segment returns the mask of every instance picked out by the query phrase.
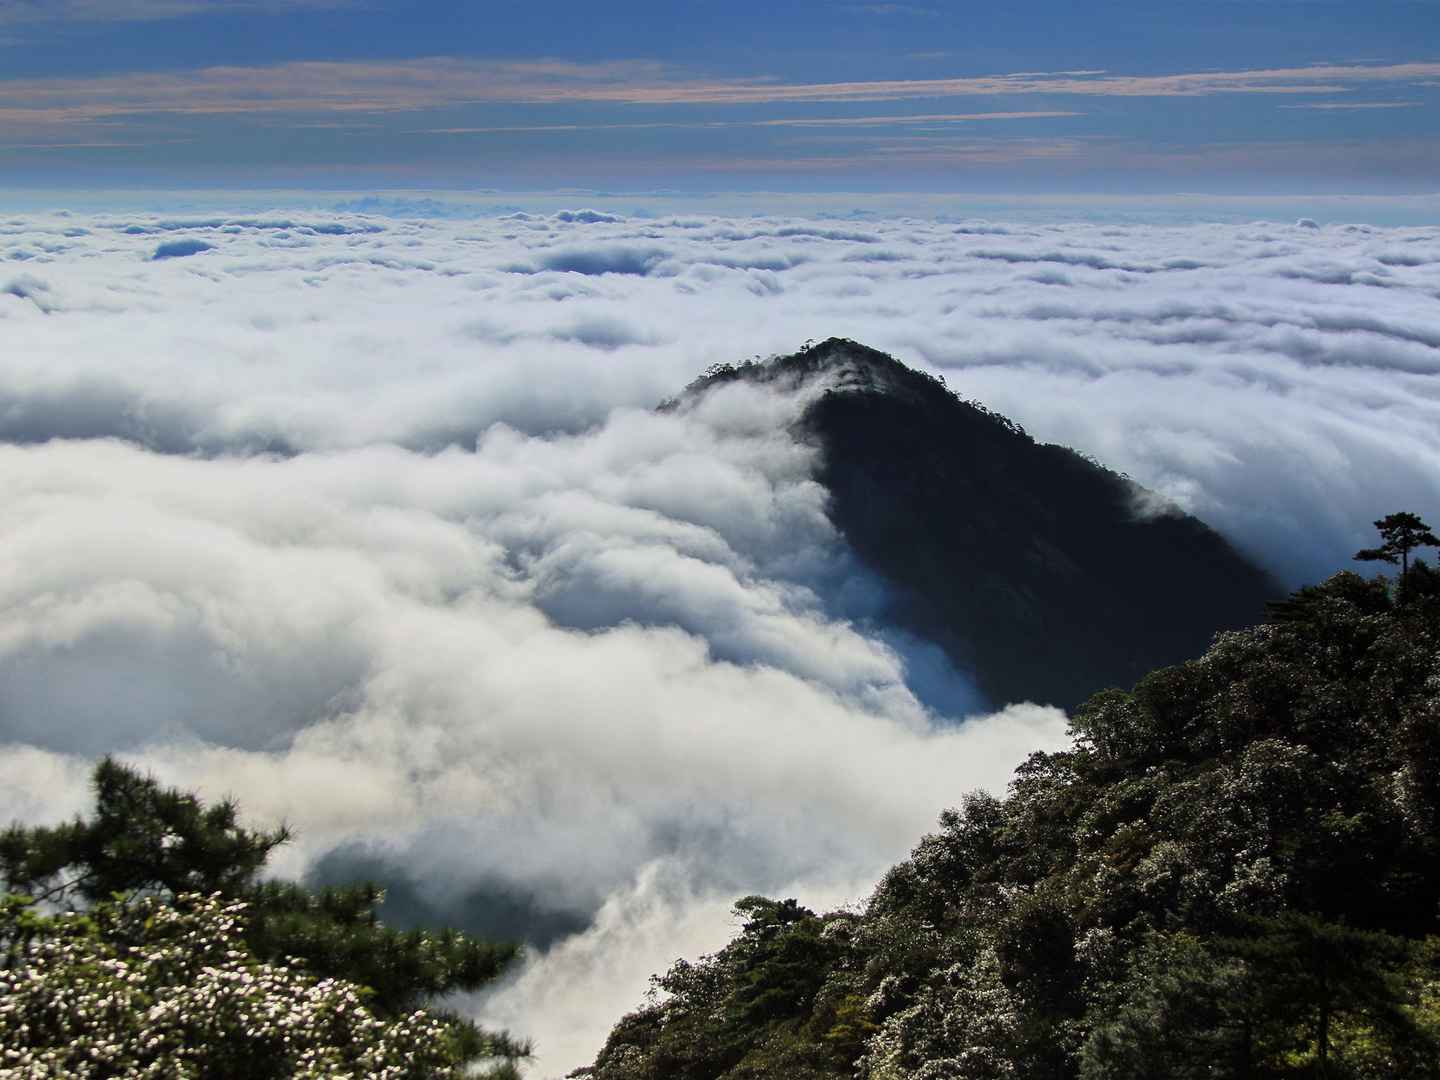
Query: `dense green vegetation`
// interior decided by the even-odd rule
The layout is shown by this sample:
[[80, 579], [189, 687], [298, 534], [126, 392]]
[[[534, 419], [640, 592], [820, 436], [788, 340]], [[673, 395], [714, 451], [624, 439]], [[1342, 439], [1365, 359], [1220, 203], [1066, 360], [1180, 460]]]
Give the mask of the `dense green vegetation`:
[[1269, 622], [1220, 635], [1201, 658], [1152, 672], [1130, 690], [1099, 692], [1073, 716], [1073, 748], [1025, 761], [1005, 798], [970, 794], [879, 885], [861, 910], [815, 914], [791, 900], [745, 899], [741, 933], [717, 954], [679, 963], [656, 980], [650, 1003], [620, 1020], [593, 1066], [578, 1073], [599, 1080], [859, 1077], [863, 1080], [936, 1080], [1346, 1077], [1440, 1077], [1440, 574], [1416, 561], [1397, 584], [1344, 572], [1275, 606]]
[[[318, 890], [260, 878], [269, 852], [289, 838], [288, 830], [254, 831], [241, 827], [233, 801], [210, 806], [107, 758], [95, 770], [96, 811], [91, 818], [51, 827], [11, 826], [0, 838], [0, 1077], [127, 1076], [245, 1078], [312, 1076], [458, 1077], [478, 1059], [522, 1057], [527, 1048], [431, 1004], [449, 991], [477, 989], [495, 978], [517, 954], [517, 946], [477, 941], [452, 931], [395, 930], [377, 919], [382, 892], [371, 884]], [[513, 1068], [501, 1063], [494, 1073], [513, 1076]]]
[[1284, 591], [1210, 528], [1131, 480], [1068, 448], [1038, 442], [1011, 420], [951, 392], [942, 381], [854, 341], [831, 339], [767, 361], [714, 368], [686, 391], [692, 397], [736, 380], [791, 388], [818, 379], [828, 388], [807, 407], [796, 434], [820, 448], [817, 477], [829, 493], [829, 516], [863, 562], [887, 583], [888, 600], [876, 620], [942, 646], [955, 666], [971, 675], [994, 704], [1028, 700], [1072, 709], [1104, 686], [1129, 686], [1156, 667], [1180, 662], [1204, 650], [1216, 630], [1246, 627], [1264, 616], [1264, 604]]

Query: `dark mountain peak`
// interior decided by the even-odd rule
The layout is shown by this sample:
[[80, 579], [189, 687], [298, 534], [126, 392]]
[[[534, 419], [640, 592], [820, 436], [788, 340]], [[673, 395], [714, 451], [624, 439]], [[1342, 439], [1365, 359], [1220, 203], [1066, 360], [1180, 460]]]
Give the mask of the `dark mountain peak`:
[[835, 392], [885, 392], [909, 398], [918, 404], [945, 392], [943, 381], [905, 365], [889, 355], [849, 339], [829, 338], [817, 344], [808, 343], [794, 354], [773, 357], [741, 371], [741, 375], [761, 381], [802, 382], [822, 378]]
[[737, 364], [716, 364], [686, 387], [687, 394], [698, 394], [729, 382], [744, 381], [789, 389], [817, 380], [824, 380], [829, 387], [840, 392], [886, 392], [907, 397], [918, 403], [937, 396], [951, 397], [942, 379], [909, 367], [890, 355], [850, 339], [832, 337], [818, 343], [808, 342], [794, 353], [754, 359]]
[[1262, 617], [1265, 601], [1281, 594], [1278, 585], [1210, 528], [1137, 483], [1066, 447], [1037, 443], [1018, 424], [947, 389], [944, 381], [852, 340], [831, 338], [788, 355], [713, 367], [686, 389], [686, 398], [738, 380], [790, 390], [819, 380], [826, 388], [807, 405], [796, 432], [822, 449], [816, 477], [829, 490], [831, 519], [863, 562], [888, 582], [892, 599], [884, 619], [940, 645], [960, 669], [970, 672], [994, 703], [1027, 700], [1073, 707], [1099, 688], [1131, 685], [1148, 671], [1202, 652], [1217, 631], [1248, 625]]
[[[795, 353], [733, 364], [716, 364], [687, 386], [684, 397], [693, 397], [730, 382], [743, 381], [790, 391], [815, 382], [823, 383], [827, 394], [883, 394], [916, 408], [939, 415], [964, 413], [970, 422], [1029, 440], [1022, 427], [977, 401], [964, 399], [948, 388], [944, 378], [908, 366], [888, 354], [850, 339], [834, 337], [815, 343], [808, 343]], [[679, 400], [665, 403], [673, 407]]]

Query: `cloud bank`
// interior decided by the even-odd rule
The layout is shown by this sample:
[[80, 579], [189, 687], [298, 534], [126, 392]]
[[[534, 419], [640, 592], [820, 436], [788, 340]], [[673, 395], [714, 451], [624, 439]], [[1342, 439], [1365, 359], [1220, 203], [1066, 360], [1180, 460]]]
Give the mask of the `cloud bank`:
[[[0, 321], [10, 348], [0, 380], [0, 439], [23, 444], [59, 437], [120, 437], [169, 453], [299, 452], [391, 445], [422, 451], [468, 445], [497, 420], [527, 433], [580, 432], [604, 421], [615, 406], [649, 409], [710, 364], [791, 350], [808, 337], [851, 336], [948, 377], [953, 386], [1018, 420], [1040, 438], [1074, 445], [1170, 496], [1224, 531], [1293, 584], [1330, 572], [1368, 539], [1368, 521], [1389, 506], [1432, 503], [1437, 493], [1433, 378], [1440, 350], [1434, 307], [1440, 236], [1434, 228], [1382, 228], [1326, 222], [1320, 230], [1272, 224], [1144, 226], [896, 219], [854, 223], [786, 218], [638, 217], [574, 211], [450, 222], [320, 214], [182, 218], [28, 217], [0, 223]], [[159, 249], [195, 251], [188, 258], [148, 261]]]
[[541, 1076], [573, 1068], [670, 959], [723, 942], [734, 896], [760, 890], [825, 903], [856, 899], [945, 806], [976, 785], [997, 788], [1027, 751], [1060, 745], [1065, 718], [1022, 703], [989, 718], [942, 715], [935, 702], [965, 700], [966, 677], [866, 621], [879, 589], [828, 524], [810, 450], [784, 434], [803, 401], [736, 385], [678, 413], [652, 409], [710, 364], [793, 349], [808, 338], [848, 335], [930, 370], [1046, 439], [1074, 445], [1182, 503], [1294, 584], [1332, 572], [1370, 540], [1369, 520], [1399, 508], [1437, 514], [1440, 229], [1254, 225], [1175, 227], [897, 219], [856, 223], [789, 218], [637, 217], [575, 209], [459, 222], [294, 212], [244, 216], [32, 215], [0, 222], [0, 682], [0, 819], [47, 820], [82, 809], [87, 761], [108, 750], [213, 797], [233, 792], [257, 821], [292, 820], [301, 835], [279, 869], [324, 876], [380, 868], [395, 884], [396, 911], [535, 940], [532, 963], [470, 1008], [539, 1040]]

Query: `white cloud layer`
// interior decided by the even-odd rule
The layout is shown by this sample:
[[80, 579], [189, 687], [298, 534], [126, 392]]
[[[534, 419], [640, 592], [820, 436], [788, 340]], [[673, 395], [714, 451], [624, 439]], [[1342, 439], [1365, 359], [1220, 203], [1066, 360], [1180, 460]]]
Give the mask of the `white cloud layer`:
[[852, 898], [968, 788], [999, 785], [1028, 750], [1059, 745], [1064, 717], [1025, 705], [959, 725], [926, 702], [966, 700], [964, 676], [934, 669], [919, 644], [878, 635], [862, 621], [880, 585], [855, 564], [827, 521], [810, 451], [783, 434], [802, 402], [737, 386], [684, 413], [651, 411], [709, 364], [793, 349], [807, 338], [851, 336], [934, 372], [1048, 440], [1072, 444], [1181, 502], [1295, 584], [1329, 573], [1370, 540], [1369, 520], [1401, 507], [1439, 516], [1440, 229], [1247, 225], [1170, 227], [692, 217], [645, 219], [591, 212], [451, 222], [289, 213], [240, 218], [32, 215], [0, 227], [0, 765], [0, 820], [57, 818], [83, 808], [86, 761], [111, 749], [213, 797], [233, 792], [256, 820], [290, 819], [301, 835], [280, 869], [299, 873], [334, 849], [376, 852], [415, 877], [457, 918], [488, 889], [536, 898], [591, 929], [558, 942], [476, 1009], [539, 1039], [545, 1076], [576, 1065], [670, 959], [723, 941], [729, 901], [750, 890], [794, 894], [818, 904]]

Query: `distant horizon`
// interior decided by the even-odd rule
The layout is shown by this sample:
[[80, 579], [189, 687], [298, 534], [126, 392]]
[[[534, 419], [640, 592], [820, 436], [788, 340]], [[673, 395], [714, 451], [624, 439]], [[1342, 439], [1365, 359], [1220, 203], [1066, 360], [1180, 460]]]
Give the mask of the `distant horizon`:
[[1290, 223], [1307, 216], [1322, 224], [1366, 224], [1378, 226], [1417, 226], [1440, 224], [1440, 192], [1382, 195], [1359, 193], [1267, 193], [1221, 194], [1197, 192], [1051, 193], [824, 190], [802, 191], [736, 190], [680, 191], [661, 189], [616, 190], [579, 188], [524, 189], [405, 186], [157, 186], [137, 185], [109, 187], [0, 186], [0, 213], [120, 211], [166, 213], [244, 213], [296, 209], [406, 217], [489, 217], [518, 212], [548, 213], [592, 207], [638, 219], [684, 212], [717, 216], [773, 216], [864, 219], [912, 216], [939, 220], [992, 217], [1020, 221], [1104, 221], [1175, 224], [1233, 223], [1256, 220]]

